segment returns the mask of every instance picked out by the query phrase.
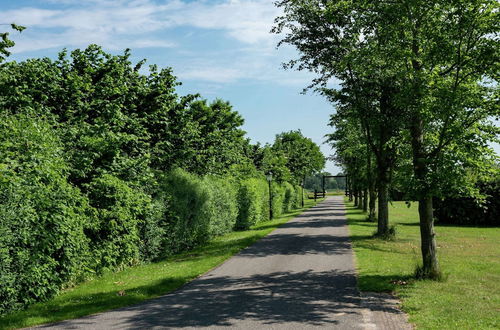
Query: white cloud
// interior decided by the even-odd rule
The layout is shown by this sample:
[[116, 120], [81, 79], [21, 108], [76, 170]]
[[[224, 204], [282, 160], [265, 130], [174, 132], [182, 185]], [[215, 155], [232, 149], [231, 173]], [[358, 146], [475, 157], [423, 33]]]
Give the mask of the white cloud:
[[235, 68], [220, 67], [212, 66], [205, 66], [207, 67], [192, 68], [184, 71], [180, 71], [176, 73], [179, 77], [181, 81], [185, 79], [205, 81], [219, 83], [228, 83], [233, 82], [245, 76], [244, 72], [241, 71]]
[[[191, 2], [185, 2], [178, 0], [168, 0], [163, 3], [158, 4], [150, 0], [108, 0], [104, 1], [90, 0], [81, 1], [63, 0], [52, 0], [52, 3], [65, 4], [58, 9], [49, 9], [28, 7], [0, 12], [0, 21], [12, 22], [29, 27], [25, 32], [26, 40], [23, 46], [13, 50], [18, 52], [30, 50], [29, 44], [33, 45], [32, 50], [42, 49], [44, 42], [37, 41], [45, 37], [50, 38], [46, 48], [69, 46], [82, 47], [89, 39], [101, 42], [105, 40], [114, 40], [115, 45], [121, 40], [128, 41], [124, 36], [139, 35], [162, 31], [176, 27], [193, 27], [203, 29], [220, 30], [229, 37], [248, 44], [266, 43], [268, 47], [275, 41], [269, 31], [274, 18], [278, 12], [270, 0], [230, 0], [214, 4], [202, 0]], [[57, 29], [57, 34], [65, 38], [43, 31]], [[35, 41], [34, 32], [38, 35]], [[139, 42], [136, 47], [141, 47]], [[170, 43], [166, 42], [164, 46]]]
[[[166, 0], [162, 2], [150, 0], [49, 0], [53, 5], [46, 8], [22, 8], [0, 12], [0, 21], [14, 22], [29, 27], [21, 34], [12, 34], [13, 39], [17, 42], [12, 52], [17, 53], [49, 49], [84, 47], [92, 43], [98, 44], [109, 50], [122, 50], [126, 48], [176, 48], [165, 57], [169, 62], [163, 64], [172, 66], [172, 60], [177, 61], [174, 70], [181, 80], [196, 80], [218, 84], [232, 83], [238, 80], [247, 79], [258, 81], [270, 81], [281, 84], [303, 86], [307, 85], [311, 78], [310, 74], [280, 70], [280, 65], [286, 56], [293, 57], [295, 53], [289, 49], [275, 49], [278, 37], [269, 33], [275, 17], [280, 13], [271, 0], [220, 0], [214, 1], [200, 0], [194, 1]], [[214, 46], [187, 46], [188, 40], [192, 43], [203, 40], [203, 31], [210, 31], [210, 37], [221, 38], [214, 41]], [[223, 38], [233, 39], [232, 48], [225, 47], [219, 48], [221, 44], [228, 45]], [[188, 28], [177, 34], [168, 33], [174, 29]]]
[[228, 35], [244, 43], [248, 43], [252, 44], [265, 41], [272, 41], [273, 37], [269, 32], [275, 17], [280, 13], [270, 0], [257, 0], [255, 1], [233, 0], [214, 5], [210, 5], [205, 2], [194, 2], [189, 4], [185, 4], [179, 11], [180, 15], [173, 15], [170, 18], [174, 24], [194, 26], [201, 28], [218, 29], [226, 31]]

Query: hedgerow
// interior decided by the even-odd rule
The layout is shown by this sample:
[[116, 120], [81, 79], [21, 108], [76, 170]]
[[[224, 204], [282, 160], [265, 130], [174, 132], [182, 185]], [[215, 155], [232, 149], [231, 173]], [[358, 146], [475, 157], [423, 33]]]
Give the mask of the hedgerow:
[[204, 208], [205, 215], [209, 218], [209, 228], [208, 235], [210, 238], [227, 233], [234, 230], [237, 221], [239, 209], [237, 195], [238, 191], [236, 182], [226, 177], [224, 178], [212, 176], [207, 176], [203, 179], [203, 183], [208, 191], [209, 198]]
[[237, 229], [247, 229], [251, 226], [256, 224], [269, 218], [269, 205], [268, 207], [269, 193], [267, 182], [263, 179], [251, 178], [243, 180], [239, 183], [238, 200], [239, 211], [236, 226]]
[[91, 219], [85, 197], [67, 182], [68, 167], [65, 161], [60, 142], [49, 125], [40, 120], [23, 115], [9, 116], [0, 115], [0, 289], [0, 314], [13, 309], [18, 309], [34, 302], [51, 297], [62, 287], [78, 280], [86, 270], [86, 264], [90, 255], [89, 241], [84, 232]]
[[115, 271], [138, 263], [154, 261], [192, 248], [214, 237], [236, 229], [245, 229], [255, 224], [269, 219], [269, 189], [264, 173], [273, 172], [275, 178], [272, 185], [272, 209], [275, 217], [298, 206], [295, 188], [284, 181], [291, 176], [283, 155], [267, 146], [251, 145], [241, 127], [243, 120], [227, 101], [217, 100], [210, 103], [196, 95], [178, 96], [175, 89], [179, 84], [169, 68], [159, 70], [153, 65], [147, 74], [140, 73], [143, 62], [132, 65], [128, 49], [123, 55], [106, 54], [99, 46], [91, 45], [87, 49], [61, 52], [56, 60], [46, 58], [0, 64], [0, 314], [25, 307], [35, 302], [48, 299], [64, 288], [106, 271]]

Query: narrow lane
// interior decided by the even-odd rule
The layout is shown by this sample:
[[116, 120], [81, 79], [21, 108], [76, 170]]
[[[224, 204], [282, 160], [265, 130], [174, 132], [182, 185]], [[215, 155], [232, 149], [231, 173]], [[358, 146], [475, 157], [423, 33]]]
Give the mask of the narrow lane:
[[398, 329], [409, 328], [402, 313], [397, 309], [395, 304], [388, 303], [385, 298], [361, 296], [356, 288], [355, 266], [346, 221], [342, 196], [331, 197], [280, 227], [252, 246], [243, 250], [220, 266], [172, 293], [137, 305], [45, 326], [41, 328], [66, 329], [76, 328], [97, 329], [153, 328], [188, 328], [289, 329], [328, 328], [349, 329]]

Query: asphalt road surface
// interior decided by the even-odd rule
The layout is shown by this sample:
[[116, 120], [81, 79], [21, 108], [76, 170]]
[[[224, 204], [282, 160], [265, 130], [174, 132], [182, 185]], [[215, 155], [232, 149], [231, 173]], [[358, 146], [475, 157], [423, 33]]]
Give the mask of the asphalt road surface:
[[59, 329], [73, 329], [77, 328], [94, 329], [178, 328], [271, 329], [298, 329], [321, 328], [348, 329], [411, 329], [404, 314], [398, 309], [397, 301], [389, 296], [359, 293], [356, 287], [356, 278], [353, 254], [347, 227], [342, 196], [331, 197], [283, 225], [255, 244], [243, 250], [220, 266], [170, 294], [136, 305], [41, 327]]

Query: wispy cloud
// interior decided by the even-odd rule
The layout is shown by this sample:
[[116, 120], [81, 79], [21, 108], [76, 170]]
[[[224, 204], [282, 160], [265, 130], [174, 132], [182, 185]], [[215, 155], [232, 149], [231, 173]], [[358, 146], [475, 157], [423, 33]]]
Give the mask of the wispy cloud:
[[[21, 35], [15, 34], [16, 46], [12, 52], [19, 53], [49, 49], [84, 47], [92, 43], [98, 44], [109, 50], [152, 48], [169, 48], [167, 58], [176, 60], [175, 73], [183, 80], [197, 80], [219, 84], [231, 83], [243, 79], [248, 79], [304, 86], [310, 78], [309, 74], [285, 72], [280, 69], [280, 63], [295, 52], [285, 49], [275, 50], [277, 37], [269, 33], [274, 19], [280, 13], [271, 0], [197, 0], [193, 1], [171, 0], [158, 1], [150, 0], [49, 0], [50, 5], [38, 8], [26, 7], [0, 12], [0, 21], [17, 23], [29, 27]], [[203, 31], [207, 31], [213, 39], [207, 40], [203, 38]], [[206, 45], [197, 46], [198, 42]]]
[[[121, 41], [129, 41], [124, 37], [132, 35], [138, 36], [182, 26], [223, 31], [228, 37], [233, 38], [243, 43], [252, 44], [273, 40], [269, 30], [277, 11], [269, 0], [232, 0], [214, 4], [204, 1], [185, 2], [178, 0], [170, 0], [160, 4], [147, 0], [112, 0], [104, 1], [88, 0], [84, 1], [52, 0], [53, 3], [66, 4], [62, 9], [48, 9], [28, 7], [0, 12], [0, 21], [11, 22], [27, 26], [37, 34], [36, 39], [30, 30], [26, 30], [25, 44], [15, 51], [30, 51], [29, 44], [33, 44], [33, 50], [38, 50], [44, 44], [36, 40], [51, 39], [46, 43], [48, 48], [63, 46], [81, 46], [92, 40], [99, 42], [114, 40], [115, 44]], [[172, 46], [173, 42], [160, 44], [161, 47]], [[151, 43], [143, 42], [147, 48]], [[141, 43], [137, 43], [135, 47], [140, 47]], [[48, 33], [55, 29], [59, 31]]]

